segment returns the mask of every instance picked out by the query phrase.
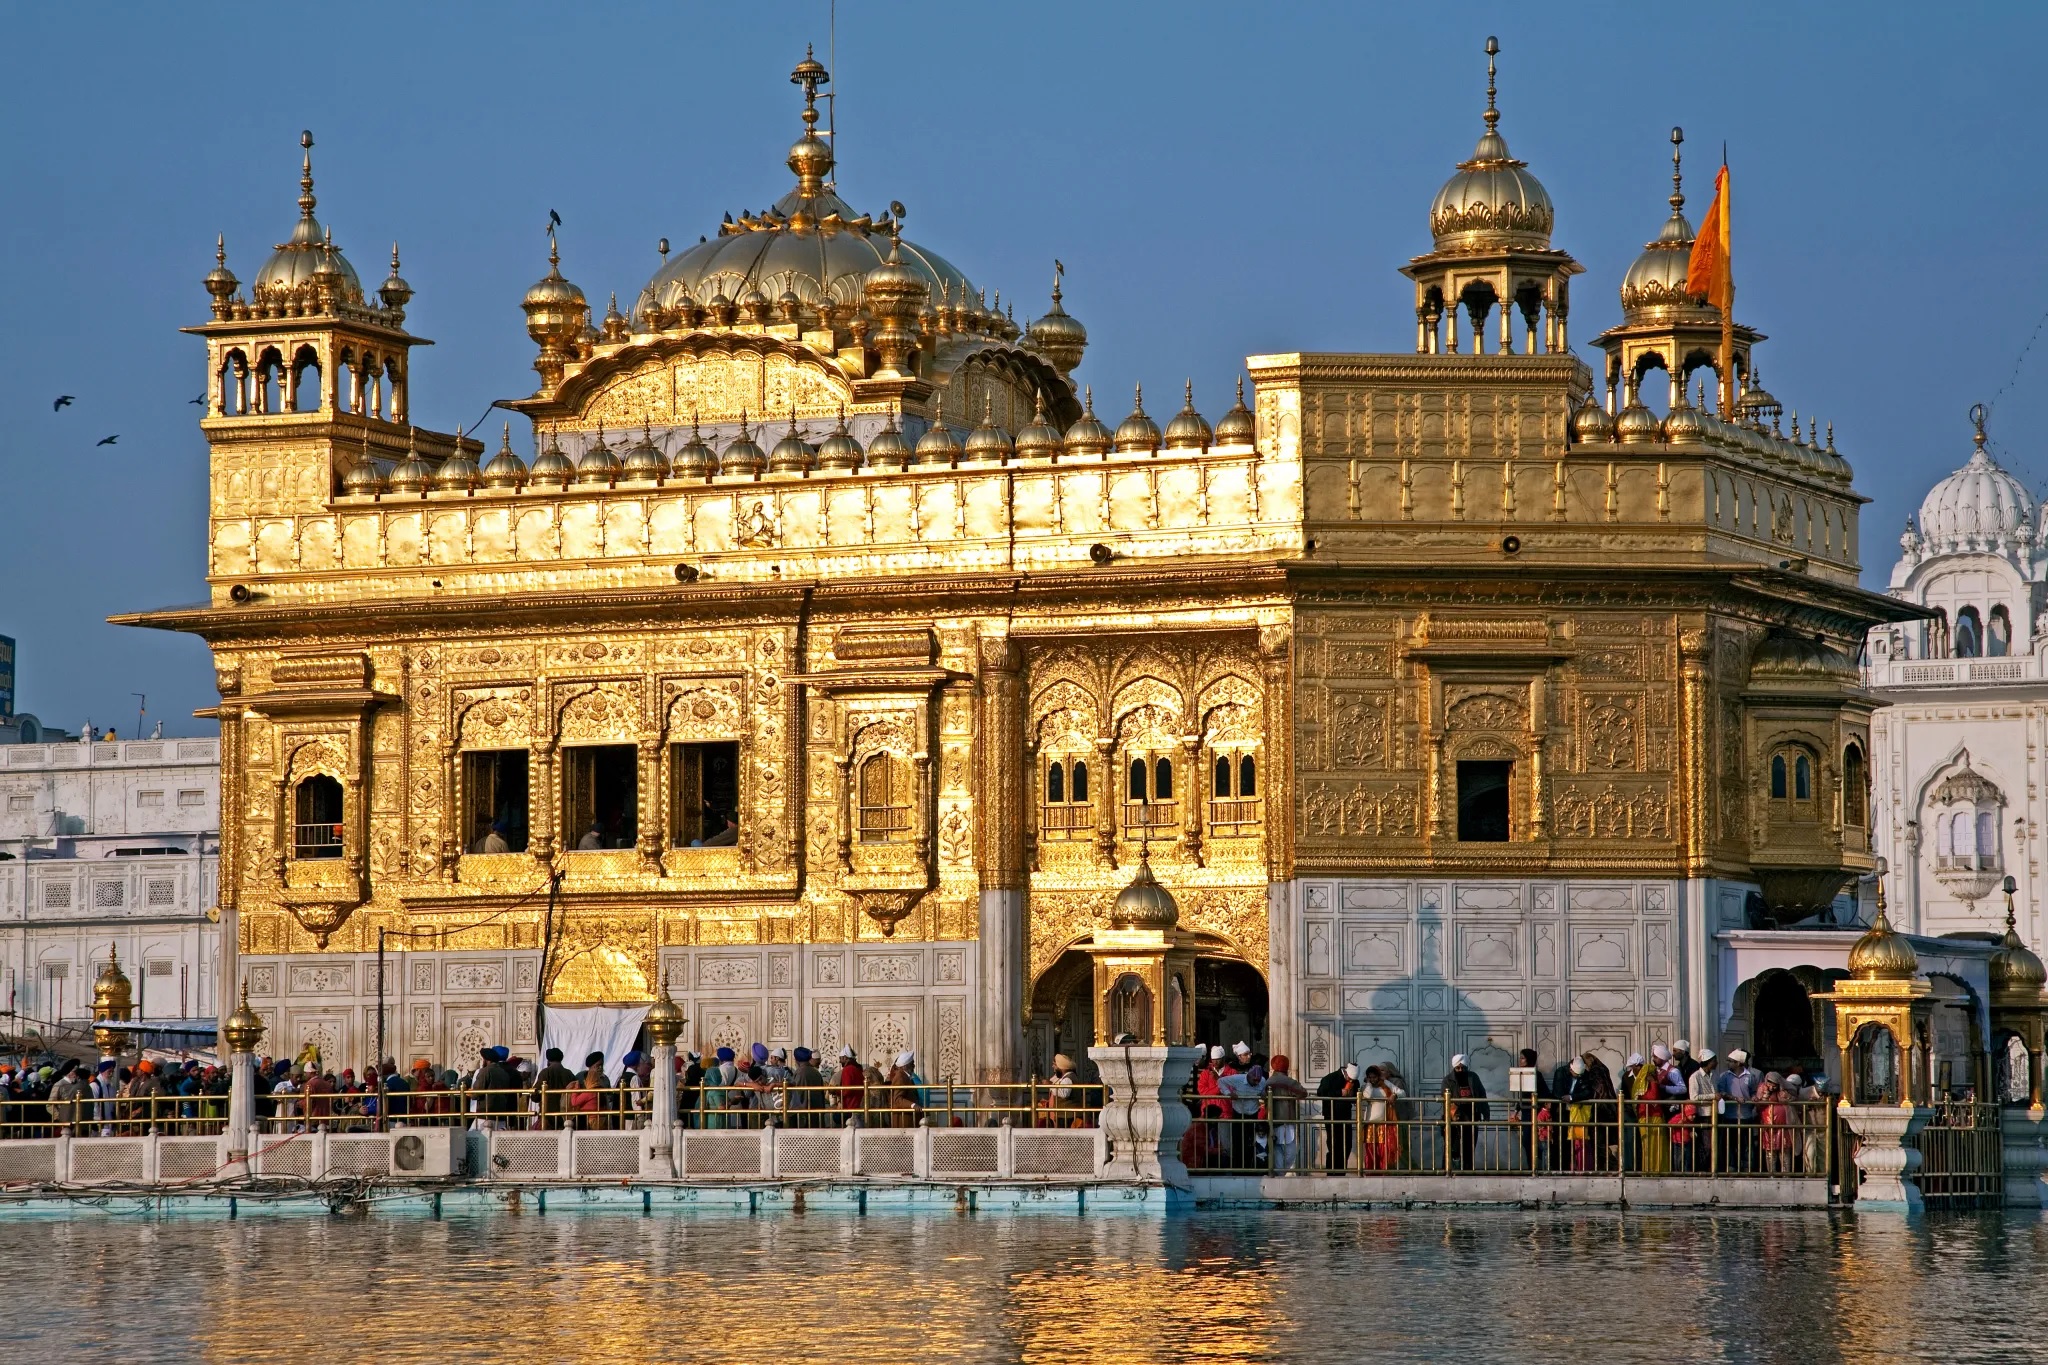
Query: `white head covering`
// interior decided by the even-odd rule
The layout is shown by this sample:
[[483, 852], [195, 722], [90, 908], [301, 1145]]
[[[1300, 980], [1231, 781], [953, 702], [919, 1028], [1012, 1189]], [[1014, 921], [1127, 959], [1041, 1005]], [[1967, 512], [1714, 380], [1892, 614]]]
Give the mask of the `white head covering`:
[[1625, 1063], [1625, 1067], [1633, 1067], [1641, 1065], [1644, 1060], [1643, 1056], [1638, 1053], [1631, 1053], [1628, 1057]]
[[910, 1050], [904, 1050], [895, 1055], [895, 1066], [908, 1069], [914, 1062], [914, 1052]]
[[1679, 1039], [1674, 1042], [1672, 1046], [1674, 1051], [1680, 1053], [1689, 1053], [1691, 1049], [1690, 1041], [1683, 1039]]
[[1697, 1060], [1703, 1063], [1710, 1062], [1716, 1059], [1716, 1053], [1710, 1048], [1706, 1048], [1701, 1050]]
[[1569, 1064], [1570, 1073], [1575, 1076], [1584, 1074], [1586, 1068], [1584, 1062], [1580, 1058], [1574, 1057]]
[[856, 1054], [850, 1045], [842, 1045], [837, 1055], [842, 1059], [850, 1060], [855, 1058]]
[[1668, 1061], [1671, 1055], [1670, 1051], [1663, 1043], [1657, 1043], [1652, 1045], [1651, 1056], [1660, 1061]]
[[1466, 1054], [1461, 1053], [1459, 1054], [1454, 1054], [1450, 1061], [1453, 1068], [1466, 1065], [1468, 1062], [1468, 1058]]
[[1359, 1074], [1359, 1069], [1356, 1063], [1346, 1063], [1343, 1069], [1343, 1074], [1349, 1079], [1356, 1080]]
[[779, 1048], [770, 1049], [769, 1056], [770, 1060], [777, 1061], [782, 1061], [786, 1059], [786, 1054], [783, 1049]]
[[1225, 1054], [1223, 1047], [1220, 1045], [1212, 1045], [1209, 1051], [1209, 1056], [1211, 1060], [1220, 1060], [1224, 1058]]
[[1233, 1050], [1237, 1056], [1251, 1056], [1251, 1050], [1247, 1043], [1240, 1041], [1233, 1045]]
[[1737, 1048], [1730, 1051], [1728, 1055], [1730, 1060], [1740, 1065], [1747, 1063], [1749, 1054], [1743, 1049]]

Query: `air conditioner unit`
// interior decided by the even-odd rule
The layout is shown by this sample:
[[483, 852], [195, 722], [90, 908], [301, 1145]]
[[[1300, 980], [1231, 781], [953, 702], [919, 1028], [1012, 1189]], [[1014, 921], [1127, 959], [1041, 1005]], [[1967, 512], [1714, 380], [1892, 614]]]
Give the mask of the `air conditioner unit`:
[[391, 1144], [390, 1172], [393, 1177], [422, 1179], [445, 1178], [463, 1174], [466, 1166], [466, 1129], [452, 1126], [414, 1127], [399, 1125], [389, 1132]]

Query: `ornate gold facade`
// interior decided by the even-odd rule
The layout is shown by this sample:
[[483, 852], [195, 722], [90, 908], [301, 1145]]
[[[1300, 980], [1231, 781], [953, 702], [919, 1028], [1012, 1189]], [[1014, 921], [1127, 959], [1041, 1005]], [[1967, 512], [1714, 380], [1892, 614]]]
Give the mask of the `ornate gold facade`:
[[[1253, 356], [1253, 399], [1211, 429], [1189, 403], [1162, 431], [1139, 407], [1112, 434], [1071, 381], [1087, 335], [1060, 305], [1022, 330], [946, 263], [838, 200], [808, 115], [823, 72], [810, 62], [792, 195], [665, 264], [633, 309], [598, 321], [555, 263], [526, 299], [541, 389], [504, 405], [534, 419], [536, 462], [405, 424], [404, 280], [369, 304], [302, 198], [302, 226], [243, 301], [224, 261], [209, 280], [211, 496], [208, 606], [121, 619], [201, 633], [216, 653], [223, 739], [223, 896], [245, 958], [290, 966], [374, 951], [502, 955], [505, 999], [642, 999], [681, 952], [782, 944], [752, 986], [702, 952], [686, 986], [756, 988], [791, 1040], [853, 1039], [852, 1020], [774, 1004], [842, 981], [817, 945], [940, 945], [904, 993], [944, 997], [911, 1031], [964, 1071], [1022, 1068], [1025, 1017], [1053, 1026], [1040, 982], [1098, 924], [1147, 852], [1192, 944], [1270, 976], [1277, 1043], [1311, 1015], [1343, 1016], [1300, 943], [1300, 877], [1752, 881], [1787, 909], [1827, 897], [1865, 862], [1865, 833], [1841, 822], [1844, 752], [1866, 744], [1869, 708], [1841, 651], [1896, 609], [1857, 588], [1857, 497], [1833, 449], [1681, 407], [1641, 428], [1636, 382], [1654, 361], [1685, 374], [1701, 357], [1631, 349], [1626, 410], [1564, 346], [1571, 257], [1549, 248], [1549, 201], [1487, 205], [1489, 179], [1435, 215], [1439, 248], [1406, 267], [1419, 286], [1417, 354]], [[1482, 769], [1506, 784], [1505, 838], [1461, 838], [1460, 785]], [[524, 793], [518, 851], [484, 852], [484, 771]], [[703, 848], [695, 801], [731, 753], [737, 842]], [[448, 1018], [404, 1037], [445, 1051], [474, 1037]], [[1512, 161], [1485, 143], [1460, 176], [1493, 176]], [[352, 1031], [367, 990], [356, 976], [333, 1014]], [[1463, 307], [1473, 319], [1469, 354], [1440, 330]], [[616, 846], [578, 849], [588, 822]]]

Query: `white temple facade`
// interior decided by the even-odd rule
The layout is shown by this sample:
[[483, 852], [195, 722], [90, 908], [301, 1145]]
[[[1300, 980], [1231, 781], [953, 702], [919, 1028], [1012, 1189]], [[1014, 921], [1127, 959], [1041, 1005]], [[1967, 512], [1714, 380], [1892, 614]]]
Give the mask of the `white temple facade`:
[[1935, 485], [1901, 538], [1902, 554], [1890, 577], [1891, 594], [1930, 611], [1927, 622], [1873, 629], [1864, 666], [1866, 685], [1888, 705], [1872, 719], [1872, 847], [1885, 861], [1889, 913], [1899, 929], [1918, 934], [2002, 933], [2005, 913], [2004, 880], [2012, 877], [2019, 933], [2037, 949], [2044, 939], [2040, 838], [2048, 808], [2042, 765], [2048, 734], [2048, 572], [2039, 501], [1990, 455], [1979, 409], [1974, 449], [1964, 465]]
[[18, 1038], [83, 1037], [91, 1014], [93, 980], [112, 951], [133, 983], [137, 1021], [214, 1020], [221, 1009], [218, 919], [219, 741], [209, 738], [0, 745], [0, 998], [0, 1034]]

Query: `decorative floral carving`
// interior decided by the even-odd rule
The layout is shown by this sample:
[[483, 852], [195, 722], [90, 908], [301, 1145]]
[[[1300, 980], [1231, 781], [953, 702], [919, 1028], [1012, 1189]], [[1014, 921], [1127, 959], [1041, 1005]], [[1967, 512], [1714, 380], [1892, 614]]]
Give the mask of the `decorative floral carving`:
[[1604, 769], [1623, 769], [1635, 767], [1637, 730], [1632, 701], [1620, 700], [1596, 704], [1587, 713], [1585, 728], [1586, 757], [1589, 766]]

